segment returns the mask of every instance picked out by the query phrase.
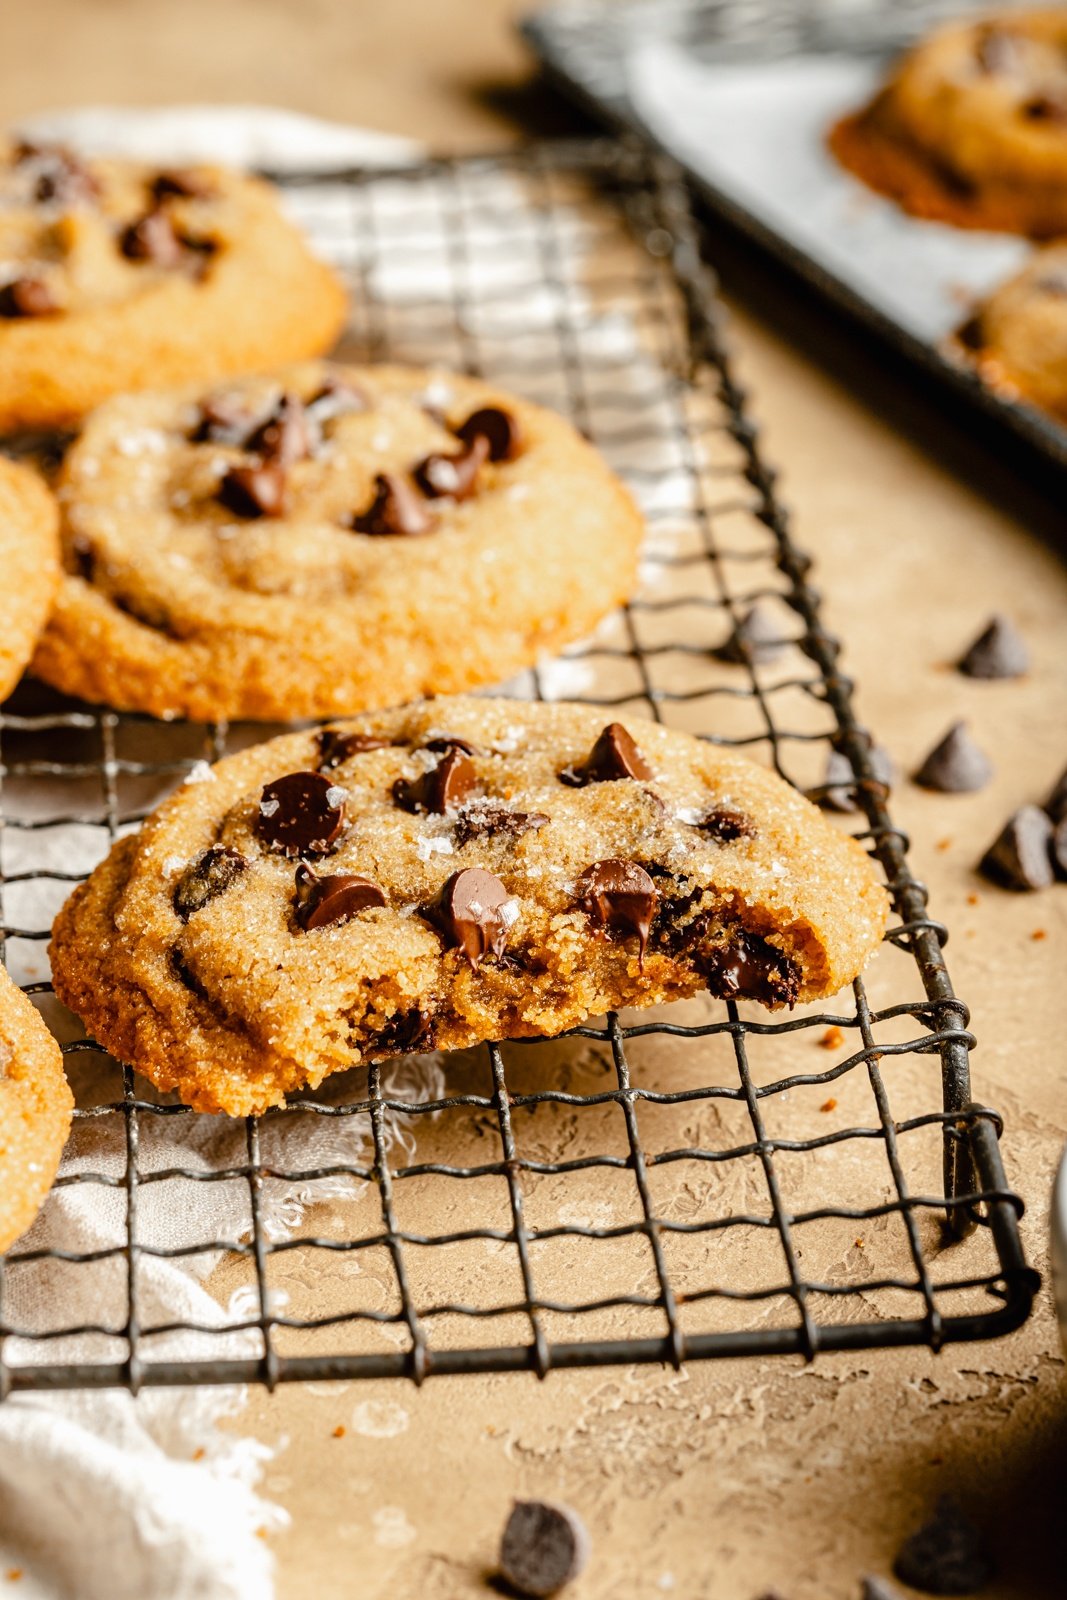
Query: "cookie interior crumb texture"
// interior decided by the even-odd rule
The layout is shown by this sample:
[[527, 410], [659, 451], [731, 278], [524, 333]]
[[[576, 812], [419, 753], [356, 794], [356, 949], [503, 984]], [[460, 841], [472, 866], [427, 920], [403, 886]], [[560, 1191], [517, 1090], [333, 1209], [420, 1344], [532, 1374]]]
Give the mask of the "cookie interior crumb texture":
[[647, 1005], [700, 992], [782, 1006], [834, 994], [861, 970], [884, 932], [888, 901], [868, 855], [776, 775], [728, 751], [636, 718], [605, 734], [601, 709], [460, 697], [384, 712], [327, 731], [294, 733], [228, 758], [163, 805], [138, 835], [122, 839], [55, 920], [51, 950], [56, 992], [104, 1046], [201, 1110], [247, 1114], [356, 1063], [415, 1049], [465, 1047], [482, 1040], [554, 1034], [610, 1007]]
[[0, 1251], [5, 1250], [30, 1226], [50, 1190], [70, 1128], [74, 1100], [64, 1072], [60, 1049], [30, 1000], [17, 987], [4, 968], [0, 967]]
[[13, 690], [32, 654], [60, 582], [60, 557], [57, 506], [34, 472], [0, 457], [0, 701]]
[[33, 670], [52, 685], [86, 699], [166, 717], [279, 719], [341, 715], [431, 693], [452, 693], [501, 680], [588, 631], [634, 588], [642, 521], [630, 496], [595, 451], [564, 418], [472, 379], [397, 367], [351, 368], [316, 363], [219, 387], [119, 397], [96, 410], [68, 455], [58, 488], [66, 573]]

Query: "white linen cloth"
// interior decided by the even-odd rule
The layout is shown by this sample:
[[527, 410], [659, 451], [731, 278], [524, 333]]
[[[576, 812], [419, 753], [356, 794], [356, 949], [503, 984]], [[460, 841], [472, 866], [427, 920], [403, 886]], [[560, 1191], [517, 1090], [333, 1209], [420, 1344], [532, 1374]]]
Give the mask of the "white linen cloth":
[[[270, 1551], [256, 1530], [279, 1526], [286, 1514], [260, 1497], [255, 1486], [270, 1452], [257, 1441], [217, 1429], [219, 1418], [240, 1408], [243, 1390], [206, 1388], [195, 1390], [145, 1390], [136, 1400], [123, 1391], [12, 1395], [0, 1408], [0, 1576], [20, 1574], [11, 1591], [27, 1600], [268, 1600], [274, 1591]], [[104, 108], [42, 115], [20, 125], [23, 135], [60, 139], [92, 152], [130, 154], [161, 162], [208, 160], [283, 168], [403, 161], [417, 152], [409, 142], [267, 108], [195, 106], [149, 112]], [[46, 1260], [6, 1271], [4, 1313], [18, 1327], [32, 1329], [65, 1324], [98, 1321], [103, 1305], [123, 1299], [125, 1262], [121, 1258], [72, 1268]], [[138, 1238], [160, 1245], [240, 1237], [248, 1221], [247, 1186], [167, 1180], [139, 1191]], [[21, 1248], [65, 1247], [88, 1251], [123, 1241], [127, 1198], [122, 1188], [78, 1184], [55, 1191]], [[141, 1168], [181, 1166], [207, 1170], [245, 1158], [243, 1126], [218, 1117], [142, 1117]], [[219, 1256], [139, 1259], [138, 1296], [145, 1323], [190, 1320], [217, 1328], [235, 1308], [222, 1308], [201, 1284]], [[370, 1157], [369, 1123], [312, 1116], [285, 1118], [264, 1128], [264, 1158], [303, 1168]], [[121, 1127], [113, 1117], [79, 1122], [62, 1170], [90, 1170], [121, 1177], [126, 1159]], [[124, 1358], [121, 1343], [100, 1334], [35, 1343], [11, 1339], [6, 1352], [11, 1362]], [[444, 1082], [438, 1057], [426, 1056], [395, 1062], [386, 1074], [391, 1096], [413, 1100], [436, 1097]], [[264, 1225], [276, 1239], [295, 1228], [310, 1200], [328, 1198], [330, 1185], [317, 1184], [312, 1192], [265, 1193]], [[154, 1360], [204, 1356], [203, 1335], [156, 1335], [149, 1349]], [[64, 866], [92, 864], [78, 830], [56, 829], [49, 849]], [[215, 1336], [211, 1355], [259, 1353], [255, 1331]], [[21, 962], [13, 945], [12, 970], [21, 981], [44, 976], [39, 947]], [[398, 1114], [390, 1124], [389, 1137], [411, 1147], [411, 1119]], [[21, 917], [34, 915], [25, 895], [41, 894], [44, 884], [22, 885]], [[43, 925], [53, 908], [41, 900], [34, 921]], [[36, 837], [32, 866], [43, 865], [41, 836]]]

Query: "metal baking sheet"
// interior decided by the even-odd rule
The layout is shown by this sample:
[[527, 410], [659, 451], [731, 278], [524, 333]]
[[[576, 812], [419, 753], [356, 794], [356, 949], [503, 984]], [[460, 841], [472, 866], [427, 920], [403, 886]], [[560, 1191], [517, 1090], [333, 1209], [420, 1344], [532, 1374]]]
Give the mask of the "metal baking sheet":
[[526, 34], [555, 76], [601, 116], [642, 133], [681, 164], [709, 206], [946, 386], [1061, 467], [1067, 465], [1067, 430], [1044, 412], [986, 389], [949, 348], [950, 336], [981, 298], [1018, 268], [1033, 246], [1008, 235], [965, 231], [908, 216], [840, 168], [826, 149], [825, 133], [839, 116], [865, 103], [899, 49], [946, 15], [944, 3], [893, 7], [888, 16], [866, 3], [767, 4], [754, 0], [707, 0], [701, 4], [566, 5], [538, 15], [525, 24]]

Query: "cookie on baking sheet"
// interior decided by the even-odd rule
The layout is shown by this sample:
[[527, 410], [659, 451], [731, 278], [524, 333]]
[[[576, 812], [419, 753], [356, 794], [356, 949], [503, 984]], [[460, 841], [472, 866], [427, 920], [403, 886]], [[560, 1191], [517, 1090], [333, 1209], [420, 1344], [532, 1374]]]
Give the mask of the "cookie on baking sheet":
[[1067, 420], [1067, 243], [1054, 243], [1036, 251], [1019, 273], [997, 288], [960, 330], [953, 344], [956, 351], [973, 366], [986, 385], [1009, 399], [1024, 399]]
[[39, 677], [76, 696], [166, 717], [282, 719], [333, 715], [498, 681], [587, 631], [634, 587], [642, 522], [630, 497], [593, 448], [561, 417], [475, 380], [395, 367], [354, 368], [317, 363], [212, 389], [117, 397], [94, 412], [67, 457], [60, 481], [66, 577], [33, 666]]
[[35, 473], [0, 456], [0, 702], [11, 693], [31, 656], [61, 579], [57, 505]]
[[1015, 232], [1041, 238], [1067, 232], [1067, 8], [1012, 12], [942, 27], [905, 56], [871, 105], [839, 122], [830, 133], [830, 147], [845, 167], [914, 214], [966, 227]]
[[60, 1049], [33, 1004], [0, 966], [0, 1250], [5, 1250], [31, 1225], [51, 1187], [71, 1125], [73, 1098], [64, 1071]]
[[123, 838], [55, 920], [51, 951], [56, 992], [108, 1050], [201, 1110], [252, 1113], [355, 1063], [411, 1050], [463, 1047], [487, 1039], [556, 1034], [593, 1013], [710, 992], [776, 1007], [833, 994], [861, 970], [883, 933], [888, 899], [865, 852], [779, 777], [728, 751], [636, 718], [604, 727], [602, 709], [459, 697], [423, 703], [281, 738], [227, 758], [162, 805], [137, 836]]
[[345, 320], [345, 294], [335, 273], [312, 255], [300, 231], [283, 215], [275, 192], [265, 183], [213, 165], [169, 171], [121, 160], [84, 160], [62, 147], [19, 141], [0, 146], [0, 432], [67, 426], [114, 392], [204, 380], [317, 355], [332, 345]]

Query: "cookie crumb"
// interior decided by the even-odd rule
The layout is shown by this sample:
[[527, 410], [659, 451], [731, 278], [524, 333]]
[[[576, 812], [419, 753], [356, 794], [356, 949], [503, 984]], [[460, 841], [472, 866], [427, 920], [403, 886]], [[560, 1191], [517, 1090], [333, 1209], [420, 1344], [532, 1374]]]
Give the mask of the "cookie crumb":
[[204, 1447], [198, 1447], [193, 1453], [191, 1459], [192, 1461], [197, 1462], [205, 1458], [206, 1452]]
[[951, 837], [944, 837], [936, 842], [935, 847], [937, 851], [942, 853], [946, 852], [951, 848], [953, 841]]
[[843, 1030], [835, 1024], [826, 1029], [817, 1042], [819, 1046], [827, 1050], [834, 1050], [839, 1048], [844, 1044], [845, 1038]]
[[1036, 941], [1044, 940], [1047, 936], [1047, 930], [1043, 928], [1036, 928], [1031, 934], [1031, 940]]
[[977, 906], [980, 902], [980, 897], [977, 893], [973, 892], [966, 895], [966, 904], [973, 906]]
[[23, 1569], [16, 1567], [12, 1567], [6, 1571], [6, 1578], [8, 1582], [19, 1582], [23, 1576]]
[[347, 1432], [345, 1426], [338, 1424], [332, 1431], [332, 1438], [343, 1438]]
[[837, 1109], [838, 1103], [836, 1097], [830, 1097], [819, 1108], [821, 1113], [829, 1113]]

